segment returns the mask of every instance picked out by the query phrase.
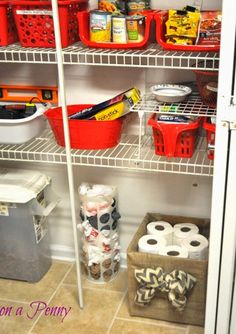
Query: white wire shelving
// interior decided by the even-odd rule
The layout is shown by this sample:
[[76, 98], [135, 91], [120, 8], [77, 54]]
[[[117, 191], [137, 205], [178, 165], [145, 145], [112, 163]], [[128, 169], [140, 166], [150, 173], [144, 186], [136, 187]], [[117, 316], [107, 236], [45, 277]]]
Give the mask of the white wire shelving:
[[216, 108], [211, 108], [203, 103], [198, 93], [194, 92], [190, 96], [187, 100], [177, 103], [166, 103], [158, 102], [153, 94], [147, 94], [143, 96], [141, 100], [131, 107], [131, 111], [137, 112], [156, 113], [166, 113], [174, 115], [195, 116], [197, 117], [200, 116], [216, 117]]
[[[213, 162], [207, 158], [207, 146], [205, 138], [201, 137], [198, 143], [194, 154], [192, 158], [168, 158], [155, 155], [153, 145], [152, 136], [147, 135], [142, 137], [141, 148], [141, 154], [139, 158], [139, 137], [135, 135], [123, 135], [119, 144], [113, 148], [101, 150], [85, 150], [71, 149], [72, 165], [91, 166], [124, 169], [129, 169], [143, 171], [161, 172], [209, 176], [213, 176]], [[11, 145], [4, 144], [0, 145], [0, 160], [26, 161], [35, 162], [46, 162], [60, 164], [66, 164], [66, 150], [55, 142], [53, 134], [48, 128], [41, 136], [36, 138], [29, 142], [23, 144]]]
[[[214, 52], [196, 52], [174, 51], [164, 51], [157, 43], [149, 44], [145, 49], [112, 49], [90, 48], [84, 46], [81, 42], [78, 42], [62, 50], [63, 60], [63, 64], [79, 65], [96, 65], [107, 66], [151, 68], [194, 69], [202, 69], [211, 71], [219, 68], [219, 54]], [[44, 63], [57, 64], [57, 59], [56, 50], [52, 48], [24, 48], [18, 43], [4, 47], [0, 47], [0, 62], [21, 63]]]
[[[213, 163], [207, 157], [207, 145], [205, 140], [200, 140], [196, 149], [195, 153], [191, 159], [172, 158], [172, 159], [155, 155], [151, 135], [141, 136], [130, 136], [124, 135], [120, 143], [114, 148], [103, 150], [78, 150], [72, 149], [71, 154], [72, 164], [77, 165], [103, 167], [128, 169], [148, 171], [209, 176], [213, 176]], [[81, 42], [79, 42], [62, 50], [62, 56], [63, 64], [74, 64], [110, 66], [138, 67], [143, 68], [166, 68], [214, 70], [218, 69], [219, 63], [219, 53], [208, 53], [164, 51], [156, 44], [151, 44], [145, 48], [140, 50], [104, 49], [94, 49], [83, 46]], [[39, 162], [45, 162], [61, 164], [67, 164], [66, 153], [64, 148], [57, 145], [51, 130], [46, 130], [40, 137], [36, 138], [29, 142], [21, 145], [0, 145], [0, 160], [9, 160]], [[57, 55], [55, 49], [39, 48], [24, 48], [18, 43], [5, 47], [0, 47], [0, 63], [34, 63], [57, 64]], [[193, 94], [187, 102], [178, 104], [178, 110], [173, 113], [197, 116], [216, 116], [215, 110], [203, 105], [199, 97]], [[158, 103], [152, 96], [148, 95], [132, 108], [132, 111], [160, 112], [168, 105]], [[168, 114], [173, 112], [169, 109]]]

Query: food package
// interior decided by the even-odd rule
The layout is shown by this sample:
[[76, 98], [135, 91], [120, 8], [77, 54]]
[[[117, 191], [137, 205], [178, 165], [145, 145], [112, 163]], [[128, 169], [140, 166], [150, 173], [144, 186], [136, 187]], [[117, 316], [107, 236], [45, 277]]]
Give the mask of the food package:
[[166, 39], [166, 43], [170, 44], [187, 45], [193, 45], [194, 43], [194, 39], [185, 37], [171, 36], [170, 36]]
[[130, 107], [132, 106], [140, 100], [140, 93], [138, 89], [134, 87], [118, 95], [113, 98], [101, 103], [85, 109], [68, 117], [71, 119], [86, 119], [107, 120], [113, 120], [125, 115], [130, 111]]
[[185, 37], [192, 38], [197, 38], [199, 19], [200, 21], [200, 12], [198, 11], [176, 10], [170, 9], [169, 12], [168, 19], [166, 23], [166, 37], [173, 36]]
[[198, 37], [197, 44], [204, 45], [220, 45], [221, 24], [222, 15], [220, 11], [207, 11], [205, 12], [201, 12], [201, 16], [200, 20]]
[[101, 10], [111, 12], [114, 14], [126, 14], [126, 11], [125, 0], [99, 0], [98, 3], [98, 9]]
[[189, 117], [181, 115], [176, 116], [172, 115], [162, 115], [158, 116], [158, 122], [177, 123], [191, 123], [195, 120], [194, 117]]
[[150, 0], [127, 0], [127, 14], [130, 15], [136, 15], [141, 13], [141, 15], [143, 11], [150, 10]]

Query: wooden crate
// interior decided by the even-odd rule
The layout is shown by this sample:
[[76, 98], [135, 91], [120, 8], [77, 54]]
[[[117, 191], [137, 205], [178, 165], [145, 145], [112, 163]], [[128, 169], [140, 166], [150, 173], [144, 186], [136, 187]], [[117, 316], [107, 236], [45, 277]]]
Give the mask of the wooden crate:
[[[210, 223], [209, 219], [204, 219], [188, 217], [174, 216], [156, 213], [147, 213], [144, 219], [140, 225], [127, 250], [128, 266], [128, 289], [129, 309], [130, 315], [151, 318], [168, 321], [203, 326], [204, 324], [205, 308], [208, 260], [196, 260], [173, 257], [162, 256], [154, 254], [144, 253], [138, 252], [138, 241], [146, 232], [146, 227], [149, 222], [154, 221], [163, 220], [168, 222], [172, 225], [179, 223], [191, 223], [196, 224], [199, 228], [199, 233], [208, 238], [209, 236], [209, 229]], [[161, 267], [168, 273], [176, 269], [184, 271], [194, 276], [197, 280], [197, 281], [193, 289], [187, 295], [188, 300], [185, 309], [181, 312], [175, 309], [168, 300], [167, 293], [162, 292], [158, 292], [156, 297], [153, 298], [149, 305], [143, 306], [136, 305], [134, 301], [137, 289], [138, 289], [139, 285], [134, 276], [135, 269], [148, 268], [155, 268], [157, 267]]]

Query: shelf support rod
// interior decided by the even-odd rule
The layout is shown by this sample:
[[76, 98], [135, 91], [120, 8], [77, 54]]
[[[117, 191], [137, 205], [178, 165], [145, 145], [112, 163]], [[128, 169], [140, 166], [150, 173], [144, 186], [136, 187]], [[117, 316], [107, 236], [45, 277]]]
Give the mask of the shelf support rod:
[[78, 237], [77, 230], [76, 214], [75, 205], [75, 192], [74, 185], [73, 170], [71, 154], [68, 119], [66, 103], [66, 98], [64, 80], [64, 76], [63, 57], [61, 45], [61, 38], [59, 21], [58, 8], [57, 0], [52, 0], [53, 19], [55, 35], [56, 47], [57, 62], [60, 98], [61, 98], [62, 113], [63, 119], [63, 126], [65, 141], [67, 168], [69, 188], [72, 219], [73, 231], [74, 240], [75, 256], [76, 262], [77, 284], [79, 303], [80, 308], [83, 308], [84, 305], [83, 300], [83, 294], [81, 276], [80, 262]]

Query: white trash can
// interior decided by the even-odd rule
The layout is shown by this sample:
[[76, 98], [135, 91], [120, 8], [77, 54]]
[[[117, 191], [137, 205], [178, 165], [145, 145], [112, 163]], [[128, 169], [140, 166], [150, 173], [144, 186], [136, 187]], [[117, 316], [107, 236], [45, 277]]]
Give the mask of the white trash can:
[[51, 264], [50, 244], [47, 217], [55, 207], [58, 201], [51, 188], [51, 179], [45, 175], [35, 171], [15, 169], [0, 169], [0, 277], [4, 278], [36, 282], [40, 280], [48, 270]]

